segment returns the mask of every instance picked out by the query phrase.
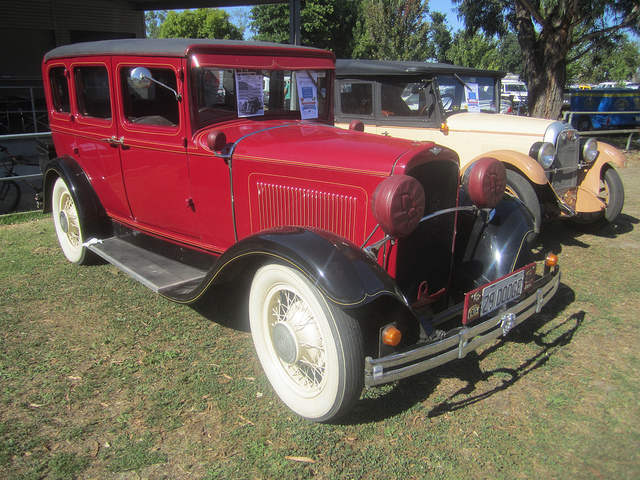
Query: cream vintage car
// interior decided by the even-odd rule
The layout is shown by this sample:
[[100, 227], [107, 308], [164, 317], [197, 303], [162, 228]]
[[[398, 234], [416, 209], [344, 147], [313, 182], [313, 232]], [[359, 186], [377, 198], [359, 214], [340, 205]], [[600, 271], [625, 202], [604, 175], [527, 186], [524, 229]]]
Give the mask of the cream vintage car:
[[521, 200], [533, 214], [538, 232], [542, 218], [549, 216], [562, 217], [583, 228], [596, 229], [613, 222], [622, 211], [624, 200], [624, 188], [616, 169], [625, 167], [625, 158], [619, 150], [608, 144], [582, 137], [568, 124], [559, 121], [500, 114], [501, 72], [434, 63], [363, 60], [337, 60], [335, 120], [338, 126], [360, 129], [385, 135], [423, 141], [432, 141], [458, 151], [461, 162], [461, 174], [478, 159], [489, 156], [499, 159], [507, 168], [507, 191]]

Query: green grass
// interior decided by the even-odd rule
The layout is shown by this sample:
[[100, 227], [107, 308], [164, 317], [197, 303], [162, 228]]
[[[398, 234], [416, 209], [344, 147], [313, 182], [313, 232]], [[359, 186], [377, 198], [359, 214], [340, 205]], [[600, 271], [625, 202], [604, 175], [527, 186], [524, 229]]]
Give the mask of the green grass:
[[538, 315], [511, 332], [508, 337], [456, 362], [408, 380], [365, 391], [355, 409], [340, 423], [325, 425], [304, 421], [289, 411], [273, 393], [260, 368], [248, 334], [223, 327], [186, 308], [160, 298], [109, 265], [79, 267], [68, 264], [58, 248], [51, 218], [35, 213], [1, 224], [0, 228], [0, 478], [202, 478], [357, 479], [400, 478], [474, 479], [563, 478], [640, 478], [640, 404], [637, 312], [640, 277], [638, 266], [640, 199], [640, 166], [636, 160], [623, 175], [628, 198], [621, 223], [597, 235], [582, 234], [555, 223], [542, 230], [539, 250], [559, 249], [564, 282], [556, 298]]

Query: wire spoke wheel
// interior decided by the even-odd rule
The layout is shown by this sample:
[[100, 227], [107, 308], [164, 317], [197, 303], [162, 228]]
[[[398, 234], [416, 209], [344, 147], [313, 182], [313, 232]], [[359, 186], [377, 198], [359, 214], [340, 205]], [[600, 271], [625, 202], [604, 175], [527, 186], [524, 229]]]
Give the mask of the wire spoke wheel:
[[286, 404], [301, 417], [316, 421], [327, 421], [335, 419], [347, 412], [358, 399], [363, 387], [364, 369], [362, 339], [357, 322], [329, 301], [299, 271], [275, 263], [261, 268], [256, 274], [252, 283], [249, 305], [251, 329], [255, 347], [262, 366], [275, 391]]
[[84, 240], [83, 235], [83, 229], [76, 205], [68, 187], [62, 178], [58, 178], [53, 186], [52, 199], [53, 215], [56, 232], [61, 248], [69, 261], [73, 263], [80, 264], [86, 263], [89, 257], [87, 250], [83, 245]]

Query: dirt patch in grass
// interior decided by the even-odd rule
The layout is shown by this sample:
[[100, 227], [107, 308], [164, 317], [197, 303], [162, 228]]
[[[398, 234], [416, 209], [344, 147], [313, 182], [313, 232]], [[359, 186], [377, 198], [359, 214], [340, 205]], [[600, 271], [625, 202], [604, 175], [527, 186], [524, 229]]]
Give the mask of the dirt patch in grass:
[[500, 340], [465, 358], [409, 380], [366, 391], [354, 410], [340, 425], [318, 425], [298, 419], [276, 398], [260, 369], [248, 334], [220, 326], [190, 310], [161, 299], [109, 265], [77, 267], [68, 264], [58, 249], [51, 219], [43, 216], [0, 227], [0, 471], [2, 478], [158, 479], [165, 478], [493, 478], [639, 478], [640, 358], [635, 347], [640, 341], [636, 317], [639, 307], [640, 152], [627, 152], [628, 168], [621, 170], [627, 200], [619, 221], [596, 234], [581, 233], [555, 220], [544, 224], [535, 253], [539, 258], [550, 249], [560, 254], [564, 282], [554, 300], [537, 315]]

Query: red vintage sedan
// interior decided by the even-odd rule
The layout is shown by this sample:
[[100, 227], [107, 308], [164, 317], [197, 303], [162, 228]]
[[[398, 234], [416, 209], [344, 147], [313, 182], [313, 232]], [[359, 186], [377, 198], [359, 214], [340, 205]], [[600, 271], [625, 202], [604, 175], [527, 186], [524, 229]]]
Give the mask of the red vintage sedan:
[[315, 421], [330, 421], [349, 412], [364, 388], [415, 375], [459, 357], [501, 336], [539, 310], [554, 295], [560, 280], [556, 256], [549, 256], [541, 270], [531, 260], [529, 242], [534, 229], [531, 216], [519, 201], [503, 195], [506, 180], [503, 164], [492, 158], [482, 159], [460, 179], [457, 153], [433, 143], [389, 138], [333, 127], [334, 55], [323, 50], [261, 43], [177, 39], [173, 40], [119, 40], [69, 45], [48, 52], [42, 66], [55, 155], [43, 162], [45, 211], [52, 211], [59, 242], [68, 260], [81, 265], [99, 257], [113, 263], [159, 294], [205, 313], [227, 312], [250, 328], [258, 356], [275, 391], [296, 414]]

